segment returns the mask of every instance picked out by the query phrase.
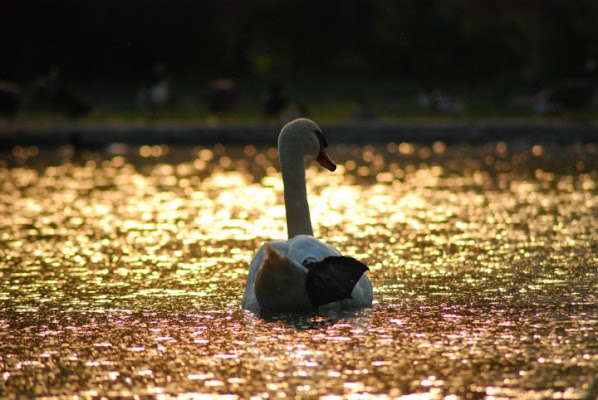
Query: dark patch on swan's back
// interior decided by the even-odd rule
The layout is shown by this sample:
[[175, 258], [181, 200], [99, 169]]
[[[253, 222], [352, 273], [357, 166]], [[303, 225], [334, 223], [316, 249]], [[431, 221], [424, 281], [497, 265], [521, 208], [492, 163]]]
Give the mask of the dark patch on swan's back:
[[368, 267], [364, 264], [350, 257], [340, 256], [330, 256], [319, 262], [312, 262], [307, 258], [302, 264], [308, 268], [306, 287], [313, 306], [318, 307], [333, 302], [351, 298], [352, 291], [356, 284]]

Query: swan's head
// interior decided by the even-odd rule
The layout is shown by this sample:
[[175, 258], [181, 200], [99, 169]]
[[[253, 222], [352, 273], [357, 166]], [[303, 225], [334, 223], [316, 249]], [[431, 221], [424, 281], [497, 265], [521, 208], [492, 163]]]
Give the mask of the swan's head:
[[270, 311], [299, 312], [312, 309], [313, 307], [306, 289], [307, 268], [283, 256], [268, 244], [265, 244], [265, 250], [264, 259], [257, 272], [254, 284], [254, 291], [261, 310], [266, 313]]
[[308, 156], [312, 157], [324, 167], [332, 171], [336, 170], [336, 165], [330, 158], [326, 150], [327, 146], [327, 142], [321, 130], [317, 124], [310, 119], [300, 118], [287, 123], [282, 129], [278, 141], [278, 145], [280, 152], [284, 149]]

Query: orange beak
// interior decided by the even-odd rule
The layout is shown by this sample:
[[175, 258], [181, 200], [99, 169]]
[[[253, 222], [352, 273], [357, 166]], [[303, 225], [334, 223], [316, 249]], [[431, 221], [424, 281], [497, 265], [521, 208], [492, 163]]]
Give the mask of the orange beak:
[[336, 164], [332, 161], [330, 157], [326, 151], [322, 146], [316, 159], [317, 162], [325, 168], [331, 171], [335, 171], [336, 167]]

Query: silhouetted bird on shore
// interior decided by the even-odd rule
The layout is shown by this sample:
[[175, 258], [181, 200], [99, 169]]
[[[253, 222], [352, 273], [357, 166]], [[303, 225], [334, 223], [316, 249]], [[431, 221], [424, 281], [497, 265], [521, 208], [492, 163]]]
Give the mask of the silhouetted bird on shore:
[[262, 112], [265, 117], [279, 117], [283, 110], [288, 107], [288, 101], [284, 94], [282, 85], [278, 83], [272, 83], [268, 88], [266, 92], [262, 107]]
[[211, 83], [206, 96], [207, 106], [209, 110], [212, 114], [224, 114], [232, 110], [236, 102], [237, 97], [236, 88], [236, 83], [231, 79], [218, 79]]
[[21, 104], [21, 90], [19, 86], [15, 83], [4, 81], [0, 81], [0, 113], [6, 117], [11, 120], [15, 117], [18, 111]]
[[362, 97], [355, 101], [353, 107], [351, 114], [354, 119], [359, 120], [370, 120], [375, 118], [375, 114], [373, 105], [367, 97]]
[[594, 86], [589, 80], [578, 78], [580, 79], [567, 79], [545, 88], [537, 95], [537, 99], [533, 110], [538, 114], [543, 114], [556, 113], [564, 110], [579, 109], [590, 106], [595, 90]]
[[442, 91], [435, 89], [437, 90], [428, 90], [418, 96], [418, 104], [423, 108], [433, 113], [446, 114], [457, 114], [463, 111], [465, 107], [464, 103], [462, 101], [449, 97], [442, 93]]
[[34, 85], [32, 97], [32, 104], [34, 108], [45, 109], [63, 113], [72, 118], [78, 118], [88, 114], [91, 110], [91, 105], [81, 97], [68, 88], [61, 82], [59, 70], [55, 68], [50, 70], [47, 76], [37, 79]]
[[298, 103], [292, 103], [280, 113], [280, 120], [285, 123], [294, 120], [294, 119], [308, 117], [309, 113], [308, 107], [304, 104]]

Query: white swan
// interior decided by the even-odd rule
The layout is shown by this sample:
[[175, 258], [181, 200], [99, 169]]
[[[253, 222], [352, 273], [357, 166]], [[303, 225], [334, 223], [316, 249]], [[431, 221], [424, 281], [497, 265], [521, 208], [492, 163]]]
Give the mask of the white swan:
[[344, 257], [334, 248], [313, 237], [305, 180], [305, 156], [311, 156], [327, 169], [333, 171], [337, 168], [326, 152], [327, 143], [319, 127], [309, 119], [301, 118], [288, 123], [282, 128], [278, 140], [278, 147], [284, 186], [284, 196], [289, 240], [268, 242], [261, 246], [251, 262], [241, 307], [257, 314], [283, 312], [312, 312], [316, 310], [338, 310], [371, 306], [373, 298], [372, 284], [364, 272], [369, 268], [351, 257]]

